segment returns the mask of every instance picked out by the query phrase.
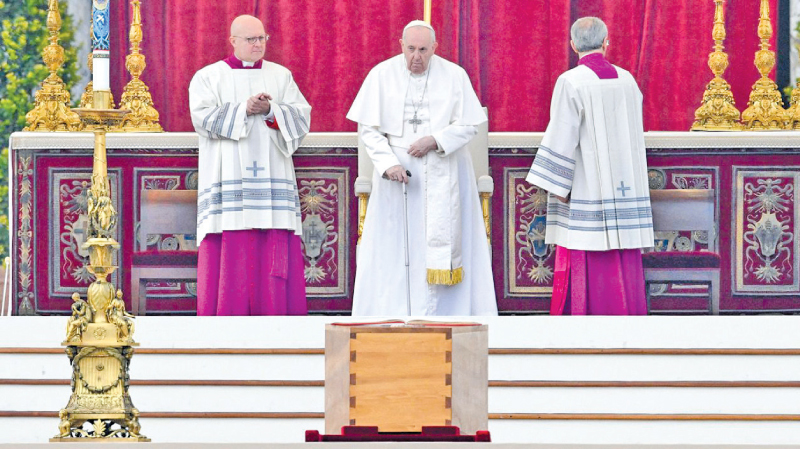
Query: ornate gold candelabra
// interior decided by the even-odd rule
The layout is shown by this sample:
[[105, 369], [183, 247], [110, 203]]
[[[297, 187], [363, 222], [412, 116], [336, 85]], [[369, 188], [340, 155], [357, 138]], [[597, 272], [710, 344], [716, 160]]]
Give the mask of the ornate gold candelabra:
[[43, 59], [50, 72], [49, 76], [42, 82], [41, 89], [35, 93], [35, 107], [26, 114], [26, 124], [25, 131], [78, 131], [83, 127], [78, 115], [69, 109], [70, 94], [66, 89], [64, 82], [57, 74], [57, 70], [64, 64], [64, 50], [58, 43], [58, 37], [61, 27], [61, 19], [57, 0], [49, 0], [48, 6], [47, 25], [49, 32], [49, 43], [42, 52]]
[[761, 0], [760, 7], [760, 16], [758, 30], [758, 35], [760, 39], [760, 50], [755, 53], [755, 64], [762, 77], [754, 85], [751, 92], [748, 107], [742, 114], [742, 119], [745, 129], [752, 130], [778, 130], [786, 128], [787, 114], [782, 105], [781, 95], [775, 83], [767, 76], [775, 64], [775, 53], [769, 50], [769, 40], [772, 34], [772, 29], [770, 21], [768, 0]]
[[[89, 237], [83, 247], [89, 251], [89, 271], [97, 278], [88, 288], [87, 299], [83, 300], [77, 292], [73, 294], [72, 314], [67, 324], [64, 345], [73, 368], [71, 397], [66, 407], [59, 412], [59, 434], [49, 441], [55, 442], [78, 441], [150, 441], [140, 434], [139, 411], [134, 407], [129, 394], [129, 366], [135, 347], [139, 345], [133, 341], [134, 325], [133, 317], [126, 312], [121, 292], [106, 278], [115, 271], [114, 254], [119, 247], [113, 236], [118, 216], [111, 202], [104, 129], [96, 129], [91, 187], [88, 193]], [[125, 111], [81, 109], [82, 115], [103, 116], [113, 115], [120, 121]], [[94, 122], [105, 123], [110, 120], [106, 117], [93, 117]]]
[[140, 77], [146, 66], [144, 55], [140, 53], [139, 47], [143, 37], [141, 21], [140, 0], [132, 0], [133, 12], [133, 22], [130, 29], [129, 38], [131, 45], [131, 52], [126, 58], [126, 66], [132, 77], [131, 81], [125, 86], [120, 105], [120, 109], [127, 109], [131, 112], [123, 119], [120, 131], [162, 132], [163, 130], [159, 123], [159, 114], [153, 106], [152, 98], [148, 88]]
[[714, 0], [715, 5], [714, 26], [712, 32], [712, 36], [715, 42], [714, 51], [709, 54], [708, 64], [715, 76], [708, 84], [703, 95], [702, 105], [695, 111], [695, 120], [690, 130], [715, 131], [726, 131], [741, 130], [740, 115], [734, 101], [730, 86], [722, 77], [729, 64], [728, 56], [723, 50], [723, 43], [726, 36], [723, 6], [723, 0]]

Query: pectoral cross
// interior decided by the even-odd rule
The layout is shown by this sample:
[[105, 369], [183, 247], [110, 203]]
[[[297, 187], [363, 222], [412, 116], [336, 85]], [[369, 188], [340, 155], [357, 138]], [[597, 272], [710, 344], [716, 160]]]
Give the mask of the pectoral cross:
[[413, 125], [413, 130], [415, 134], [417, 131], [417, 126], [422, 123], [422, 120], [417, 118], [417, 114], [415, 111], [414, 117], [408, 121], [408, 123]]

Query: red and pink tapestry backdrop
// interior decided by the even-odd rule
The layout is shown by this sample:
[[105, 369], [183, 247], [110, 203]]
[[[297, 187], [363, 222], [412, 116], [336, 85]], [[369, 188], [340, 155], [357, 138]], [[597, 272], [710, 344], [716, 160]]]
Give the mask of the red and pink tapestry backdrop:
[[[548, 121], [550, 96], [557, 76], [576, 62], [568, 47], [569, 26], [574, 18], [593, 14], [604, 19], [610, 28], [610, 61], [634, 73], [645, 96], [645, 126], [647, 130], [688, 130], [710, 74], [706, 57], [712, 49], [711, 33], [714, 9], [713, 0], [433, 0], [433, 24], [438, 31], [439, 55], [464, 65], [483, 104], [489, 108], [491, 131], [543, 131]], [[283, 0], [148, 0], [143, 2], [144, 41], [142, 47], [148, 63], [143, 79], [149, 86], [166, 131], [192, 131], [188, 110], [188, 84], [195, 71], [228, 55], [229, 22], [239, 14], [254, 14], [264, 21], [270, 37], [266, 58], [289, 67], [313, 108], [312, 131], [355, 131], [355, 125], [344, 117], [370, 67], [400, 52], [398, 40], [405, 23], [422, 17], [423, 0], [361, 0], [357, 1]], [[724, 45], [732, 63], [724, 76], [731, 84], [738, 108], [744, 109], [751, 86], [759, 76], [753, 64], [757, 43], [758, 1], [731, 0], [726, 3], [727, 39]], [[127, 50], [127, 36], [132, 14], [126, 2], [119, 1], [112, 13], [112, 89], [117, 100], [129, 78], [123, 63]], [[777, 23], [777, 0], [770, 0], [773, 26]]]

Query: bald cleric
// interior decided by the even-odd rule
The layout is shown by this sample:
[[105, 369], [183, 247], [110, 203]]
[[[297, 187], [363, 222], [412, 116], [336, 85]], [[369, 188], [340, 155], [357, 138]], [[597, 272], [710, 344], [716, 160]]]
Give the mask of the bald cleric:
[[301, 250], [301, 211], [292, 158], [309, 129], [311, 108], [297, 86], [290, 71], [280, 65], [263, 60], [268, 39], [262, 22], [255, 17], [244, 15], [233, 20], [228, 40], [234, 51], [229, 57], [201, 69], [194, 76], [189, 87], [191, 118], [199, 139], [199, 171], [197, 233], [199, 249], [198, 272], [198, 315], [298, 315], [307, 313], [303, 258]]
[[477, 133], [476, 126], [487, 120], [465, 70], [457, 65], [435, 55], [437, 45], [433, 28], [424, 21], [413, 21], [405, 27], [400, 44], [402, 53], [377, 65], [368, 74], [346, 118], [361, 124], [360, 136], [375, 167], [369, 204], [358, 254], [352, 315], [406, 315], [406, 293], [403, 216], [403, 183], [407, 184], [408, 197], [409, 271], [411, 315], [497, 315], [497, 310], [489, 253], [471, 158], [465, 146]]

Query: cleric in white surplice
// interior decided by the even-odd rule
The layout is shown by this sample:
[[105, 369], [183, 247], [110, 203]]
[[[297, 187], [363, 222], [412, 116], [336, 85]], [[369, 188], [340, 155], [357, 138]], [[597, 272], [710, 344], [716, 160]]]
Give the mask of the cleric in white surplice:
[[551, 103], [550, 121], [526, 180], [549, 192], [545, 243], [557, 245], [551, 314], [642, 315], [647, 313], [641, 248], [653, 247], [654, 241], [642, 117], [642, 95], [632, 74], [612, 64], [604, 57], [609, 44], [607, 26], [598, 18], [588, 17], [577, 20], [571, 30], [572, 48], [580, 57], [577, 67], [562, 74], [557, 80]]
[[[414, 21], [405, 27], [400, 43], [404, 53], [378, 64], [368, 75], [346, 117], [361, 124], [361, 137], [375, 168], [362, 238], [358, 252], [352, 315], [405, 315], [407, 310], [404, 254], [402, 182], [407, 182], [411, 313], [415, 315], [497, 315], [497, 308], [488, 247], [471, 158], [465, 146], [477, 133], [476, 126], [487, 120], [466, 73], [461, 67], [434, 55], [436, 44], [434, 30], [426, 22]], [[407, 177], [404, 170], [409, 170], [413, 176]]]
[[309, 130], [311, 108], [297, 86], [290, 71], [280, 65], [263, 60], [268, 37], [259, 18], [245, 15], [233, 20], [229, 40], [235, 52], [229, 57], [201, 69], [193, 77], [189, 87], [191, 118], [199, 137], [198, 234], [198, 315], [301, 315], [307, 313], [303, 257], [301, 247], [302, 221], [292, 156]]

